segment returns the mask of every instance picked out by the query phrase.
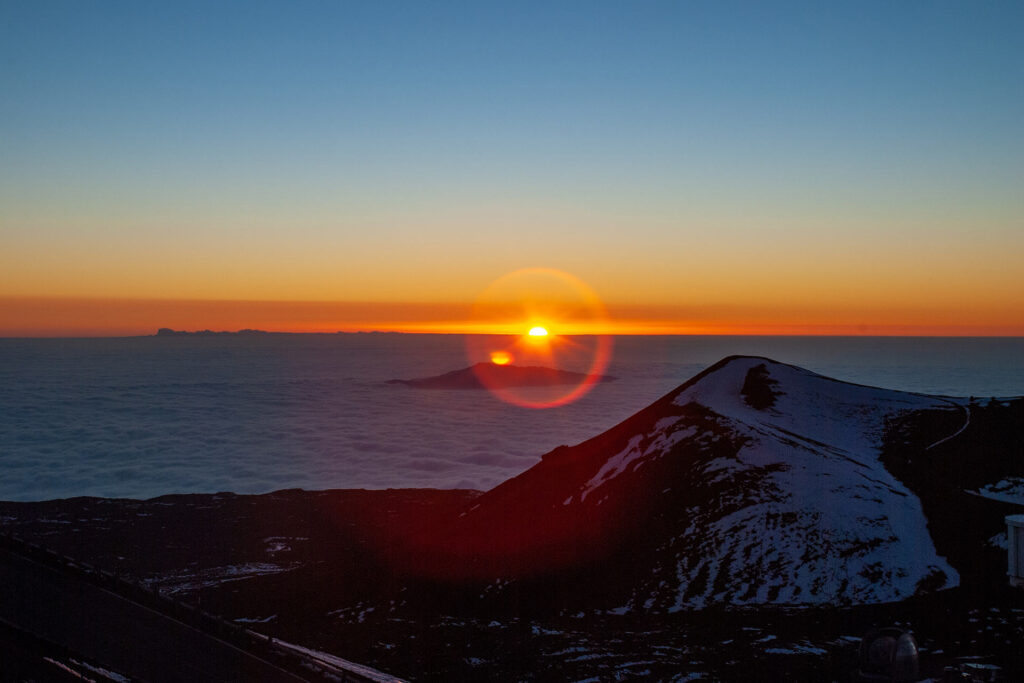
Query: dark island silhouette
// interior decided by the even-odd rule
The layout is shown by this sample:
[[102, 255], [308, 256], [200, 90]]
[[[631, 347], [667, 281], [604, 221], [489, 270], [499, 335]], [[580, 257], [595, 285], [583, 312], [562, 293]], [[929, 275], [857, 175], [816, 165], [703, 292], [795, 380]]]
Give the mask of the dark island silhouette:
[[[388, 384], [403, 385], [418, 389], [441, 389], [474, 390], [489, 388], [534, 387], [543, 387], [578, 384], [589, 377], [586, 374], [542, 366], [499, 365], [487, 362], [480, 362], [470, 367], [427, 378], [387, 380]], [[616, 380], [614, 376], [600, 375], [594, 379], [598, 382], [606, 382]]]
[[251, 336], [277, 334], [268, 331], [256, 329], [243, 329], [235, 331], [214, 331], [209, 329], [190, 331], [176, 330], [169, 328], [160, 328], [157, 332], [155, 336], [160, 337], [197, 337], [220, 336]]
[[348, 331], [322, 332], [292, 332], [270, 331], [259, 329], [221, 330], [213, 330], [207, 329], [190, 331], [186, 330], [175, 330], [171, 328], [159, 328], [154, 337], [213, 337], [236, 336], [246, 337], [257, 336], [293, 336], [300, 335], [305, 336], [328, 335], [398, 335], [406, 333], [395, 331], [381, 331], [375, 330], [346, 332]]

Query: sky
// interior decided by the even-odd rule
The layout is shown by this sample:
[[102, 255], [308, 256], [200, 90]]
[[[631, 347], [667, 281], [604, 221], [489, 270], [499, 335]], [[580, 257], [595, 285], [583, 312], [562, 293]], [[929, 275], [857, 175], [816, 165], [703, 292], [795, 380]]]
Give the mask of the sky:
[[149, 334], [159, 327], [213, 329], [465, 331], [475, 298], [506, 273], [525, 268], [558, 269], [584, 282], [603, 300], [611, 331], [693, 333], [1024, 335], [1024, 2], [523, 2], [509, 3], [449, 2], [2, 2], [0, 13], [0, 336]]

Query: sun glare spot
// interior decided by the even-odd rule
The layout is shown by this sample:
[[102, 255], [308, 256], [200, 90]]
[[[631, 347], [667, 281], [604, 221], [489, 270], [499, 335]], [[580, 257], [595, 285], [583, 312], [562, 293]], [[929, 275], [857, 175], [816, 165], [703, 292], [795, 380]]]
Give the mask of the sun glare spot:
[[495, 351], [490, 354], [491, 362], [496, 365], [506, 365], [512, 362], [512, 356], [508, 352], [502, 351]]
[[[607, 327], [607, 314], [599, 298], [586, 284], [568, 273], [546, 268], [528, 268], [507, 273], [488, 285], [473, 303], [471, 318], [479, 333], [465, 335], [467, 356], [480, 383], [497, 398], [517, 406], [536, 409], [555, 408], [575, 401], [594, 387], [610, 358], [611, 338], [599, 332]], [[571, 373], [579, 377], [578, 381], [558, 382], [548, 381], [560, 371]], [[511, 365], [520, 368], [516, 373], [497, 371], [498, 367]]]

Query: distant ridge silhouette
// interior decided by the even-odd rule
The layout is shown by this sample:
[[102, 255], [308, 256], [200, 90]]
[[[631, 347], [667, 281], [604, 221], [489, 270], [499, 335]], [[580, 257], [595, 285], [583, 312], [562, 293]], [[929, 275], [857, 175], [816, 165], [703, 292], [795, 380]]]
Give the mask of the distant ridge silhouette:
[[168, 328], [160, 328], [157, 332], [155, 336], [160, 337], [202, 336], [223, 336], [227, 335], [248, 336], [276, 334], [274, 333], [257, 329], [244, 329], [236, 331], [213, 331], [208, 329], [204, 330], [190, 331], [179, 331]]
[[[481, 378], [485, 379], [488, 386], [500, 388], [519, 387], [543, 387], [578, 384], [589, 376], [585, 374], [541, 366], [498, 365], [487, 362], [481, 362], [470, 367], [431, 377], [414, 379], [392, 379], [385, 383], [404, 385], [419, 389], [443, 389], [474, 390], [487, 388]], [[599, 382], [614, 381], [615, 377], [602, 375], [595, 379]]]

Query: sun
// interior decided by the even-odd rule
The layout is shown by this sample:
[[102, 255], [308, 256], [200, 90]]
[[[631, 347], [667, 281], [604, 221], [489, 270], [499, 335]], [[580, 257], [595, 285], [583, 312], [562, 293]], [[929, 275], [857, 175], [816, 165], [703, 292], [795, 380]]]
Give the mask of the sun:
[[[467, 356], [479, 382], [496, 398], [524, 408], [554, 408], [576, 401], [595, 386], [610, 357], [612, 339], [601, 331], [607, 329], [607, 314], [598, 296], [584, 283], [568, 273], [547, 268], [528, 268], [507, 273], [490, 284], [473, 303], [470, 320], [476, 333], [465, 335]], [[559, 370], [579, 374], [580, 380], [564, 384], [535, 383], [531, 378], [545, 376]], [[511, 373], [509, 366], [518, 367], [519, 371]]]

